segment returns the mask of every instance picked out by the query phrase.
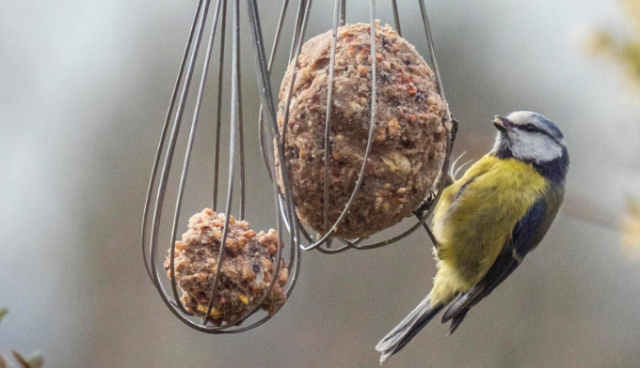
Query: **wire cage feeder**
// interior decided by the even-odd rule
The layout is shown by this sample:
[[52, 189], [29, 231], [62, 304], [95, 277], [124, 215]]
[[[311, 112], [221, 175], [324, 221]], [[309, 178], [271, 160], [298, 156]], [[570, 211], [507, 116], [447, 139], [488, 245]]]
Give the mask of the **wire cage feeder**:
[[[377, 62], [375, 56], [370, 58], [371, 97], [368, 102], [370, 109], [370, 119], [367, 143], [355, 187], [336, 221], [332, 223], [328, 221], [327, 206], [329, 196], [330, 134], [333, 102], [332, 97], [334, 81], [338, 27], [345, 25], [347, 20], [347, 0], [335, 0], [333, 4], [332, 33], [327, 89], [325, 122], [324, 151], [323, 202], [324, 231], [316, 234], [315, 239], [296, 216], [294, 227], [298, 227], [307, 245], [300, 245], [303, 250], [316, 249], [322, 253], [331, 254], [339, 253], [351, 249], [362, 250], [378, 248], [400, 241], [422, 227], [426, 230], [431, 240], [437, 242], [425, 221], [431, 216], [446, 182], [442, 179], [437, 186], [414, 213], [416, 220], [414, 224], [380, 240], [372, 241], [363, 238], [347, 239], [335, 236], [336, 230], [344, 219], [358, 194], [366, 177], [365, 169], [367, 160], [371, 152], [376, 121]], [[261, 129], [271, 126], [276, 119], [277, 108], [274, 104], [270, 82], [275, 57], [280, 50], [282, 30], [289, 6], [289, 1], [285, 0], [282, 5], [270, 56], [267, 62], [263, 50], [258, 50], [258, 71], [263, 85], [262, 103], [266, 108], [266, 112], [260, 115], [269, 124], [259, 124]], [[293, 97], [296, 73], [305, 36], [310, 20], [315, 19], [311, 14], [313, 0], [299, 0], [295, 19], [293, 38], [290, 47], [289, 64], [293, 64], [292, 76], [286, 94], [282, 114], [286, 123], [290, 113], [290, 102]], [[414, 4], [421, 17], [425, 37], [438, 94], [446, 102], [439, 71], [426, 6], [424, 0], [416, 0]], [[440, 172], [445, 173], [449, 171], [451, 152], [458, 124], [450, 115], [447, 108], [447, 120], [442, 122], [446, 131], [445, 146], [445, 155]], [[376, 0], [365, 0], [368, 5], [368, 19], [371, 41], [370, 50], [376, 50]], [[393, 15], [393, 22], [398, 35], [402, 38], [402, 30], [397, 0], [384, 1], [390, 3]], [[282, 175], [282, 185], [285, 191], [278, 196], [282, 202], [291, 197], [290, 179], [286, 175]], [[251, 22], [257, 24], [255, 35], [257, 48], [263, 45], [257, 12], [252, 10], [255, 18]], [[262, 150], [265, 162], [274, 154], [267, 148], [266, 135], [261, 133]], [[279, 152], [283, 150], [287, 132], [287, 124], [285, 123], [281, 134], [277, 134]], [[248, 1], [254, 10], [256, 1]], [[342, 244], [332, 247], [333, 240]], [[273, 178], [274, 173], [270, 169], [270, 174]], [[276, 80], [282, 80], [278, 74]], [[283, 163], [284, 171], [288, 170]]]
[[[221, 270], [224, 263], [231, 214], [240, 220], [245, 220], [248, 192], [266, 192], [267, 188], [246, 179], [245, 137], [247, 133], [258, 134], [262, 156], [271, 182], [275, 216], [271, 218], [278, 233], [278, 242], [286, 247], [277, 247], [276, 260], [287, 259], [289, 276], [283, 292], [288, 297], [293, 292], [300, 269], [301, 251], [315, 249], [324, 253], [336, 253], [351, 249], [363, 250], [384, 246], [401, 240], [422, 226], [434, 240], [426, 223], [444, 187], [443, 182], [415, 213], [415, 223], [400, 233], [379, 241], [367, 243], [367, 239], [344, 239], [335, 236], [335, 229], [346, 214], [364, 179], [364, 164], [371, 150], [376, 111], [375, 97], [371, 99], [371, 118], [368, 141], [362, 167], [350, 199], [335, 224], [314, 239], [298, 218], [292, 195], [287, 165], [281, 165], [281, 184], [277, 179], [276, 161], [284, 162], [284, 141], [286, 130], [280, 134], [277, 121], [277, 107], [272, 94], [271, 75], [276, 55], [285, 44], [281, 40], [291, 1], [282, 1], [272, 47], [268, 58], [265, 49], [257, 0], [247, 0], [245, 6], [251, 38], [261, 104], [257, 129], [244, 130], [241, 77], [241, 5], [239, 0], [198, 0], [196, 9], [169, 104], [153, 166], [144, 209], [141, 242], [146, 271], [165, 304], [178, 319], [190, 327], [206, 333], [223, 334], [243, 332], [265, 323], [273, 316], [256, 314], [276, 284], [282, 263], [276, 262], [268, 289], [257, 303], [232, 322], [221, 324], [212, 323], [210, 316], [217, 290], [221, 287]], [[193, 190], [187, 190], [193, 149], [201, 140], [196, 139], [198, 123], [210, 124], [216, 135], [204, 141], [215, 147], [210, 163], [213, 170], [211, 205], [213, 210], [226, 215], [215, 272], [210, 275], [211, 281], [208, 309], [202, 318], [186, 310], [180, 298], [175, 272], [176, 243], [183, 205]], [[312, 0], [298, 0], [293, 23], [293, 38], [289, 46], [289, 61], [298, 60], [311, 16]], [[417, 0], [438, 92], [445, 102], [424, 0]], [[347, 22], [346, 0], [335, 0], [333, 18], [332, 66], [334, 62], [337, 28]], [[201, 117], [206, 94], [204, 89], [210, 78], [216, 92], [215, 117], [211, 119]], [[441, 174], [448, 171], [454, 131], [446, 126], [446, 145]], [[371, 50], [375, 49], [376, 0], [368, 0], [368, 16], [371, 27]], [[376, 95], [376, 57], [371, 60], [371, 97]], [[396, 32], [402, 33], [396, 0], [391, 1]], [[225, 78], [225, 45], [231, 49], [230, 76]], [[169, 277], [163, 277], [163, 252], [168, 249]], [[181, 170], [172, 173], [172, 165], [179, 157], [183, 158]], [[229, 98], [229, 118], [223, 117], [223, 100]], [[212, 60], [217, 60], [217, 79], [210, 75]], [[190, 119], [188, 134], [180, 134], [183, 121]], [[331, 88], [327, 97], [327, 123], [331, 113]], [[221, 150], [224, 143], [228, 144], [228, 159], [224, 162]], [[224, 191], [220, 183], [226, 172], [228, 183]], [[226, 23], [230, 17], [231, 37], [227, 37]], [[325, 184], [324, 193], [326, 199], [329, 191]], [[228, 138], [222, 134], [228, 129]], [[244, 327], [239, 324], [249, 321]]]

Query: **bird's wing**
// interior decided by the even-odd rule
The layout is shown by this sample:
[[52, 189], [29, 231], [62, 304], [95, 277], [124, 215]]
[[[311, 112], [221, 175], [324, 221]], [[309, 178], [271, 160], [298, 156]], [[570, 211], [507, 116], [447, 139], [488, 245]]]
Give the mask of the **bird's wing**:
[[444, 189], [442, 196], [436, 205], [433, 222], [434, 224], [442, 222], [446, 216], [448, 210], [452, 208], [452, 204], [458, 200], [461, 195], [467, 188], [467, 187], [479, 177], [489, 172], [494, 168], [495, 164], [492, 160], [488, 160], [489, 154], [477, 162], [465, 173], [463, 177]]
[[503, 250], [482, 280], [475, 286], [460, 296], [446, 311], [442, 319], [443, 323], [453, 319], [450, 334], [455, 330], [470, 308], [475, 305], [488, 295], [517, 268], [527, 254], [539, 243], [546, 233], [550, 224], [547, 204], [544, 199], [538, 199], [524, 217], [517, 223], [512, 232], [512, 239], [505, 244]]

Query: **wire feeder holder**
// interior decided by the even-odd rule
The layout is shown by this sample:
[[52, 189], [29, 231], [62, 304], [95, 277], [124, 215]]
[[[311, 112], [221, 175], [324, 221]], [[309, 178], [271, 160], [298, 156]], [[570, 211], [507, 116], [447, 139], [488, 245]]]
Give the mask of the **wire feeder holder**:
[[[167, 111], [153, 165], [143, 213], [141, 244], [146, 271], [166, 306], [182, 322], [193, 329], [210, 334], [226, 334], [243, 332], [262, 325], [272, 317], [267, 315], [244, 327], [238, 326], [257, 311], [273, 288], [280, 270], [280, 261], [276, 263], [268, 290], [256, 306], [232, 323], [216, 326], [210, 324], [209, 317], [214, 301], [215, 291], [220, 285], [220, 278], [234, 193], [235, 177], [239, 172], [239, 220], [244, 219], [246, 193], [248, 185], [245, 178], [244, 134], [240, 59], [240, 0], [217, 0], [212, 8], [213, 0], [198, 0], [196, 9]], [[214, 52], [214, 41], [219, 37], [217, 93], [217, 104], [215, 118], [215, 137], [214, 174], [212, 207], [217, 213], [219, 192], [221, 127], [223, 123], [221, 105], [226, 86], [223, 73], [228, 3], [231, 3], [232, 32], [231, 39], [230, 117], [228, 121], [229, 135], [228, 183], [225, 204], [222, 212], [226, 214], [216, 272], [213, 278], [208, 309], [201, 321], [186, 310], [180, 299], [175, 278], [175, 243], [197, 125], [199, 121], [207, 77]], [[288, 244], [290, 275], [284, 292], [288, 298], [294, 289], [300, 269], [301, 250], [317, 250], [324, 253], [337, 253], [350, 249], [363, 250], [381, 247], [401, 240], [422, 226], [436, 244], [435, 239], [426, 224], [444, 188], [444, 180], [439, 185], [435, 195], [424, 203], [416, 213], [417, 222], [406, 231], [382, 241], [366, 244], [363, 239], [345, 239], [332, 237], [335, 227], [342, 221], [358, 191], [364, 177], [364, 165], [371, 150], [376, 108], [375, 97], [371, 102], [371, 119], [367, 147], [359, 177], [350, 199], [335, 224], [315, 242], [296, 216], [286, 164], [281, 165], [283, 193], [278, 186], [272, 144], [278, 144], [278, 160], [285, 164], [284, 153], [285, 130], [280, 135], [277, 124], [277, 111], [272, 92], [270, 77], [275, 56], [281, 43], [282, 30], [290, 1], [283, 0], [270, 57], [266, 57], [257, 0], [246, 1], [261, 103], [259, 125], [259, 135], [263, 158], [272, 182], [279, 242]], [[177, 197], [174, 207], [166, 208], [164, 204], [180, 130], [186, 109], [192, 114], [191, 125], [186, 144], [184, 159], [178, 182]], [[308, 23], [312, 0], [299, 0], [295, 20], [295, 28], [288, 61], [298, 60]], [[160, 275], [164, 271], [157, 260], [159, 245], [162, 215], [173, 215], [168, 247], [170, 264], [170, 287], [165, 286]], [[438, 92], [444, 100], [444, 93], [438, 68], [425, 4], [423, 0], [418, 0]], [[346, 23], [346, 0], [334, 0], [333, 35], [330, 63], [334, 66], [336, 45], [337, 27]], [[448, 129], [445, 121], [446, 139], [446, 152], [441, 171], [448, 173], [455, 129]], [[199, 78], [194, 79], [195, 72], [207, 23], [210, 23], [209, 37]], [[375, 0], [369, 0], [369, 17], [371, 28], [371, 48], [375, 50]], [[331, 111], [331, 90], [330, 86], [327, 109], [325, 143], [329, 139]], [[401, 28], [396, 0], [391, 0], [396, 31], [401, 35]], [[372, 96], [376, 95], [376, 60], [372, 57]], [[187, 104], [189, 93], [196, 91], [195, 106]], [[286, 116], [293, 91], [290, 87], [286, 107]], [[331, 248], [333, 239], [343, 244], [339, 247]], [[276, 259], [281, 259], [283, 250], [278, 246]], [[324, 196], [328, 197], [328, 187], [325, 179]], [[291, 83], [295, 83], [297, 61]], [[328, 85], [333, 86], [333, 70]], [[303, 237], [308, 242], [306, 246], [300, 243]], [[327, 212], [325, 207], [324, 216], [326, 225]], [[325, 155], [325, 174], [328, 162]], [[236, 153], [241, 163], [236, 163]], [[197, 88], [191, 85], [196, 80]]]
[[[336, 229], [348, 212], [352, 203], [357, 196], [365, 175], [365, 166], [371, 151], [375, 127], [376, 107], [376, 78], [377, 62], [375, 57], [371, 57], [371, 81], [370, 120], [367, 144], [356, 184], [350, 198], [335, 223], [328, 224], [328, 208], [324, 205], [324, 233], [318, 235], [319, 239], [314, 240], [296, 215], [293, 221], [285, 222], [287, 228], [303, 235], [309, 245], [301, 245], [301, 249], [306, 250], [316, 249], [322, 253], [331, 254], [339, 253], [349, 249], [364, 250], [382, 247], [402, 240], [421, 227], [425, 229], [434, 245], [438, 244], [426, 222], [432, 214], [445, 186], [445, 180], [440, 180], [434, 195], [424, 201], [415, 213], [416, 223], [401, 233], [381, 241], [366, 243], [365, 239], [346, 239], [333, 236]], [[281, 11], [269, 60], [265, 57], [256, 0], [248, 0], [252, 30], [259, 76], [263, 109], [259, 126], [263, 158], [267, 164], [273, 182], [276, 174], [268, 159], [273, 156], [273, 151], [268, 148], [268, 140], [271, 135], [277, 137], [279, 157], [281, 164], [284, 193], [278, 192], [280, 203], [290, 203], [291, 191], [286, 164], [283, 157], [285, 139], [287, 132], [287, 124], [283, 124], [282, 134], [278, 134], [276, 111], [270, 81], [274, 58], [281, 43], [282, 28], [289, 6], [289, 0], [284, 0]], [[290, 52], [289, 63], [295, 62], [285, 102], [283, 121], [288, 121], [290, 103], [293, 93], [298, 67], [298, 62], [310, 17], [312, 0], [299, 0], [292, 43]], [[346, 23], [346, 0], [334, 0], [332, 39], [330, 56], [325, 127], [324, 147], [330, 147], [330, 139], [333, 81], [338, 27]], [[446, 101], [435, 53], [434, 44], [426, 7], [424, 0], [416, 0], [421, 16], [433, 71], [438, 92], [443, 100]], [[447, 113], [447, 121], [443, 122], [446, 133], [446, 149], [440, 175], [449, 171], [453, 143], [457, 129], [457, 122]], [[371, 50], [375, 50], [376, 44], [375, 32], [376, 12], [376, 0], [369, 0], [369, 21], [371, 32]], [[329, 149], [324, 150], [324, 203], [329, 203]], [[402, 37], [397, 0], [391, 0], [396, 32]], [[340, 246], [332, 247], [332, 240], [340, 241]], [[291, 216], [284, 216], [285, 220], [290, 220]], [[447, 127], [451, 121], [452, 129]]]
[[[233, 322], [217, 326], [210, 323], [209, 316], [213, 306], [216, 291], [221, 285], [221, 272], [227, 239], [237, 174], [239, 174], [239, 207], [235, 212], [240, 220], [244, 220], [247, 187], [251, 184], [245, 180], [245, 165], [244, 134], [240, 59], [240, 0], [217, 0], [213, 6], [213, 0], [198, 0], [197, 6], [167, 111], [151, 174], [143, 215], [141, 238], [143, 257], [147, 273], [167, 307], [181, 322], [199, 331], [212, 334], [226, 334], [247, 331], [264, 323], [272, 317], [267, 315], [246, 326], [238, 327], [241, 323], [257, 312], [277, 282], [284, 250], [277, 246], [276, 260], [269, 287], [257, 304]], [[212, 282], [207, 312], [201, 320], [188, 312], [181, 302], [175, 278], [175, 245], [189, 167], [211, 62], [214, 55], [214, 43], [218, 36], [220, 47], [217, 54], [218, 76], [215, 87], [217, 91], [217, 105], [215, 113], [215, 136], [213, 165], [214, 169], [212, 209], [218, 213], [218, 206], [226, 216], [222, 233], [216, 271]], [[301, 248], [297, 226], [284, 228], [283, 223], [290, 223], [296, 212], [290, 196], [281, 196], [277, 184], [274, 180], [272, 190], [275, 205], [276, 225], [280, 244], [287, 244], [289, 276], [284, 292], [288, 298], [294, 288], [299, 273]], [[175, 183], [169, 179], [183, 117], [192, 115], [190, 131], [186, 138], [184, 160], [178, 181], [177, 198], [174, 207], [166, 208], [165, 203], [167, 188]], [[229, 157], [227, 162], [228, 182], [224, 207], [218, 203], [221, 162], [220, 155], [223, 120], [228, 126]], [[229, 81], [225, 81], [224, 70], [227, 12], [228, 4], [231, 21], [231, 76]], [[168, 247], [160, 247], [159, 240], [161, 233], [161, 219], [164, 215], [173, 216]], [[158, 249], [169, 249], [170, 288], [167, 278], [159, 276], [165, 271], [158, 260]], [[226, 92], [230, 98], [230, 116], [228, 121], [222, 117], [221, 104]], [[251, 33], [259, 33], [257, 13], [251, 20]], [[208, 23], [210, 28], [208, 42], [202, 46], [203, 37]], [[189, 93], [196, 93], [195, 104], [188, 104]], [[275, 130], [266, 130], [265, 134], [276, 133], [269, 138], [279, 140]], [[266, 165], [273, 171], [275, 164], [273, 157]], [[202, 65], [197, 79], [194, 75], [197, 65]], [[198, 55], [204, 50], [204, 60]], [[265, 81], [259, 80], [261, 86]]]

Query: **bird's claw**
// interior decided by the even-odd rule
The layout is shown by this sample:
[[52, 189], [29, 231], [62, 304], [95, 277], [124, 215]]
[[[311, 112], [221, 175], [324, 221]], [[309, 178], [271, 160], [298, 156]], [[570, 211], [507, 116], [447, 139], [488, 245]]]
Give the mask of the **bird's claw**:
[[430, 189], [426, 197], [415, 212], [414, 213], [418, 218], [422, 218], [423, 217], [425, 213], [429, 211], [433, 205], [436, 198], [436, 193], [431, 190]]

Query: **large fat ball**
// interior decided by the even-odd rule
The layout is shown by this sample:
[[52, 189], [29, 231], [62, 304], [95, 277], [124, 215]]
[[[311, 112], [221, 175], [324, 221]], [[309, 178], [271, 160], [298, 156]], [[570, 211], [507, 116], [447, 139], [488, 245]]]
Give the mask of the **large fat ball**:
[[[375, 128], [372, 149], [366, 165], [363, 183], [346, 216], [337, 228], [336, 235], [345, 238], [367, 237], [399, 222], [418, 208], [438, 174], [445, 156], [446, 142], [446, 129], [450, 129], [447, 106], [438, 94], [433, 72], [412, 45], [398, 35], [390, 26], [380, 27], [376, 25], [376, 51], [371, 53], [370, 24], [352, 24], [338, 28], [333, 87], [330, 139], [329, 147], [325, 147], [325, 127], [332, 35], [331, 31], [313, 38], [303, 45], [289, 109], [284, 154], [290, 175], [294, 201], [301, 221], [317, 231], [324, 232], [324, 163], [325, 149], [330, 148], [328, 218], [330, 226], [337, 220], [353, 192], [363, 161], [369, 134], [372, 90], [371, 85], [371, 72], [372, 56], [376, 58], [377, 83]], [[283, 132], [285, 107], [293, 72], [293, 62], [287, 70], [281, 86], [278, 120], [279, 131]]]

